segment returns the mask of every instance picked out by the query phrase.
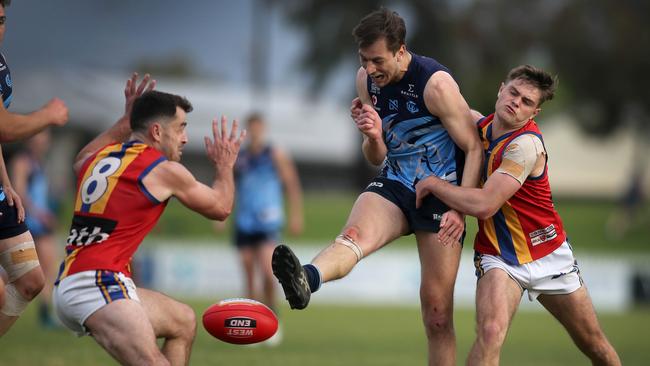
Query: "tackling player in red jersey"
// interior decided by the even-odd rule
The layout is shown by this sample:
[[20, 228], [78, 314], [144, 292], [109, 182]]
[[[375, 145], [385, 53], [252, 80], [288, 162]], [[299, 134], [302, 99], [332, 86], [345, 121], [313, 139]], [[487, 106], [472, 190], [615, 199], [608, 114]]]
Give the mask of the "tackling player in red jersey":
[[580, 350], [596, 365], [620, 365], [619, 357], [601, 329], [587, 291], [581, 279], [578, 266], [566, 237], [561, 220], [554, 208], [548, 178], [547, 155], [541, 133], [533, 119], [541, 110], [540, 106], [544, 101], [552, 99], [555, 88], [555, 78], [541, 69], [526, 65], [512, 69], [499, 90], [494, 114], [484, 118], [476, 113], [478, 127], [485, 152], [485, 167], [482, 188], [470, 188], [451, 185], [435, 177], [429, 177], [419, 182], [416, 187], [418, 205], [427, 194], [433, 194], [454, 209], [479, 218], [479, 229], [475, 241], [475, 265], [478, 278], [476, 300], [477, 336], [468, 359], [468, 365], [498, 365], [502, 345], [515, 312], [525, 290], [531, 301], [537, 299], [566, 329]]
[[[231, 213], [234, 197], [233, 167], [246, 131], [238, 132], [238, 124], [235, 120], [229, 133], [225, 117], [221, 118], [220, 129], [215, 119], [212, 124], [213, 139], [205, 137], [206, 153], [217, 174], [211, 187], [198, 182], [186, 168], [179, 163], [186, 140], [186, 116], [193, 108], [184, 97], [151, 90], [156, 85], [147, 74], [138, 86], [136, 73], [126, 83], [126, 114], [112, 127], [85, 146], [76, 157], [74, 167], [78, 177], [74, 216], [67, 242], [66, 257], [61, 267], [54, 291], [53, 298], [57, 313], [63, 324], [80, 335], [89, 334], [112, 356], [122, 364], [134, 365], [153, 364], [187, 365], [196, 331], [196, 319], [192, 308], [158, 292], [135, 287], [130, 277], [130, 261], [142, 240], [157, 222], [170, 197], [174, 196], [187, 207], [213, 220], [223, 220]], [[156, 338], [165, 338], [160, 350], [157, 345]]]

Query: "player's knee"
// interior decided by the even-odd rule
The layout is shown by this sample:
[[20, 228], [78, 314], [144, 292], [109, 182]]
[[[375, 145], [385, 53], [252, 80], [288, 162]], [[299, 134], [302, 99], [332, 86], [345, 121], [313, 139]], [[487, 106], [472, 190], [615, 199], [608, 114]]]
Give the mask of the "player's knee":
[[453, 332], [453, 312], [441, 306], [425, 306], [422, 312], [423, 321], [427, 336], [430, 338], [442, 334]]
[[360, 231], [358, 227], [354, 226], [347, 226], [343, 231], [336, 239], [334, 243], [346, 247], [352, 251], [356, 257], [357, 262], [361, 260], [364, 256], [364, 252], [360, 245], [358, 244], [360, 236]]
[[607, 360], [611, 359], [611, 354], [613, 351], [613, 349], [602, 332], [598, 332], [600, 333], [592, 334], [581, 342], [583, 344], [578, 346], [593, 362], [600, 364], [606, 364]]
[[16, 285], [19, 292], [26, 300], [30, 301], [34, 299], [42, 290], [45, 284], [45, 280], [42, 271], [33, 271], [27, 274], [24, 278], [20, 279]]
[[190, 341], [194, 339], [196, 332], [197, 324], [196, 315], [193, 309], [189, 306], [185, 304], [180, 304], [176, 312], [175, 318], [178, 331], [178, 336], [185, 339]]
[[342, 230], [341, 236], [344, 236], [355, 242], [358, 242], [360, 238], [360, 231], [359, 227], [353, 225], [347, 226]]
[[497, 321], [493, 320], [482, 322], [477, 325], [477, 336], [481, 342], [485, 345], [495, 347], [500, 347], [503, 343], [505, 339], [507, 331], [507, 325]]

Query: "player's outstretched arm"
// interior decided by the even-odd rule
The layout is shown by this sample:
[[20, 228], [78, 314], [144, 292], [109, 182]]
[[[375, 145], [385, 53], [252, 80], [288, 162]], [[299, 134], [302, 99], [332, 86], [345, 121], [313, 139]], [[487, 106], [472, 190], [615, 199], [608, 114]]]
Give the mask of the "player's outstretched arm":
[[227, 119], [222, 116], [220, 130], [216, 120], [212, 121], [213, 140], [205, 136], [206, 152], [215, 169], [215, 177], [211, 187], [200, 182], [180, 163], [169, 161], [160, 164], [149, 173], [143, 180], [143, 184], [152, 195], [161, 202], [174, 195], [183, 205], [210, 219], [217, 220], [225, 220], [232, 211], [235, 190], [233, 168], [241, 145], [246, 134], [245, 130], [238, 132], [238, 121], [234, 121], [230, 132], [227, 131]]
[[458, 86], [449, 73], [440, 71], [433, 74], [427, 83], [424, 93], [425, 103], [431, 113], [439, 117], [443, 125], [456, 145], [465, 152], [465, 164], [463, 169], [462, 187], [474, 187], [478, 186], [483, 159], [483, 150], [478, 135], [474, 119], [468, 105], [461, 94]]
[[520, 182], [511, 176], [506, 174], [497, 173], [490, 175], [483, 188], [460, 187], [432, 176], [425, 178], [416, 184], [416, 207], [420, 206], [423, 198], [430, 194], [433, 194], [454, 210], [482, 219], [487, 219], [496, 213], [510, 197], [516, 193], [521, 186]]
[[58, 98], [54, 98], [38, 110], [28, 114], [22, 114], [12, 113], [5, 109], [3, 104], [0, 102], [0, 142], [11, 142], [27, 138], [34, 135], [50, 125], [57, 126], [63, 126], [68, 120], [68, 109], [64, 102]]
[[130, 116], [134, 101], [145, 92], [155, 89], [156, 81], [152, 79], [149, 74], [145, 75], [138, 85], [138, 73], [133, 73], [131, 77], [127, 80], [124, 91], [125, 99], [125, 110], [123, 115], [107, 130], [103, 132], [82, 148], [76, 157], [73, 166], [76, 173], [79, 170], [85, 160], [99, 149], [111, 143], [124, 142], [131, 135], [130, 120]]

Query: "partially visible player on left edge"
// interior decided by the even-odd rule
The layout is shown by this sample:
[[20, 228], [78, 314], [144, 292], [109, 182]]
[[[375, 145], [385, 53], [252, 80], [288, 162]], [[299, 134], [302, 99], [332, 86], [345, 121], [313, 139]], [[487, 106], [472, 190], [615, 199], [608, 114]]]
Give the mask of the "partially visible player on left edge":
[[[8, 176], [3, 156], [0, 148], [0, 338], [7, 332], [26, 308], [31, 300], [38, 295], [44, 285], [44, 279], [35, 248], [33, 239], [24, 222], [25, 214], [20, 197], [14, 190]], [[32, 136], [50, 125], [64, 125], [68, 119], [68, 109], [61, 100], [54, 98], [39, 110], [28, 114], [11, 113], [7, 110], [13, 98], [13, 85], [9, 68], [5, 60], [4, 55], [0, 53], [0, 92], [2, 99], [0, 106], [0, 143], [15, 141]], [[6, 20], [5, 9], [10, 4], [10, 0], [0, 0], [0, 44], [3, 40]]]
[[[187, 141], [186, 116], [193, 108], [187, 99], [176, 95], [151, 90], [153, 86], [147, 74], [137, 88], [135, 75], [126, 83], [126, 114], [111, 128], [97, 137], [82, 149], [75, 159], [74, 169], [78, 176], [74, 215], [66, 248], [67, 257], [62, 264], [53, 295], [56, 311], [63, 324], [80, 335], [88, 334], [122, 365], [183, 365], [188, 363], [196, 330], [196, 318], [192, 308], [159, 292], [136, 287], [131, 279], [130, 262], [140, 243], [156, 223], [172, 195], [190, 209], [210, 219], [223, 220], [231, 213], [234, 199], [234, 185], [233, 168], [245, 131], [239, 134], [237, 121], [233, 122], [232, 129], [228, 131], [226, 118], [222, 116], [220, 129], [215, 119], [212, 124], [212, 138], [205, 137], [206, 153], [216, 174], [212, 186], [201, 184], [180, 162], [183, 147]], [[157, 337], [165, 339], [160, 348], [156, 341]]]

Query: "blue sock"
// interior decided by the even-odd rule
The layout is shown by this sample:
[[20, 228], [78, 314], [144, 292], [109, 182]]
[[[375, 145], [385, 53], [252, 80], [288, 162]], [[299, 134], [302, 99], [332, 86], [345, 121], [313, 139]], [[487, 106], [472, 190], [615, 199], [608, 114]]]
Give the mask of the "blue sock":
[[307, 276], [307, 280], [310, 287], [310, 291], [313, 293], [317, 291], [320, 287], [322, 283], [322, 279], [321, 274], [318, 268], [312, 264], [307, 264], [303, 266]]

